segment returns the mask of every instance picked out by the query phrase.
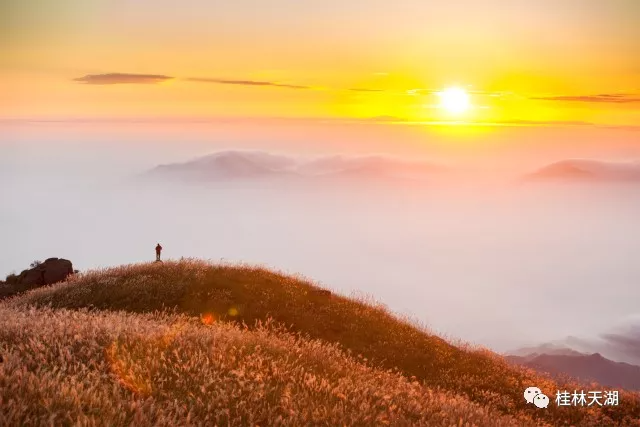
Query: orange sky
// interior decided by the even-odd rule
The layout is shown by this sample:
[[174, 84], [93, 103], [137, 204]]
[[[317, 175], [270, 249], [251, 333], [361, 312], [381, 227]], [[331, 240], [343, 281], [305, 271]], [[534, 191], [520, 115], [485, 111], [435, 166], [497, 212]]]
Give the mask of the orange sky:
[[[623, 126], [640, 125], [640, 2], [633, 0], [454, 1], [382, 0], [347, 2], [332, 0], [306, 2], [242, 0], [232, 2], [103, 0], [87, 2], [76, 0], [5, 1], [1, 6], [0, 61], [0, 114], [3, 118], [152, 117], [204, 117], [225, 116], [366, 118], [384, 116], [413, 121], [450, 121], [535, 125], [591, 123]], [[451, 86], [464, 87], [471, 95], [472, 109], [455, 117], [439, 108], [435, 92]]]

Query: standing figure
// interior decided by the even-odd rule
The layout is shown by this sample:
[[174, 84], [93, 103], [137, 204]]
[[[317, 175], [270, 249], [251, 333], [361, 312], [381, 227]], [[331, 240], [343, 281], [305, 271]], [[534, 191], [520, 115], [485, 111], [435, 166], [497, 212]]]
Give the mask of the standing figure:
[[156, 247], [155, 246], [156, 256], [156, 262], [162, 261], [161, 260], [161, 256], [162, 246], [158, 243]]

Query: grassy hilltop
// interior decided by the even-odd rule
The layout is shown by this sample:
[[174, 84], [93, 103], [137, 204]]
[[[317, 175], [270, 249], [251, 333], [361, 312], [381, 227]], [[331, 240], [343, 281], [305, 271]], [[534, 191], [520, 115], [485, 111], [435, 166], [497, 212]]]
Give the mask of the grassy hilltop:
[[574, 384], [562, 384], [519, 367], [515, 367], [491, 352], [456, 346], [407, 321], [396, 318], [380, 306], [323, 292], [311, 282], [255, 267], [214, 265], [197, 260], [117, 267], [75, 275], [67, 282], [33, 291], [0, 303], [0, 425], [130, 425], [443, 425], [519, 426], [536, 425], [640, 425], [640, 397], [636, 394], [621, 392], [620, 406], [580, 408], [575, 407], [538, 409], [524, 402], [523, 391], [528, 386], [538, 386], [553, 400], [556, 391], [585, 388]]

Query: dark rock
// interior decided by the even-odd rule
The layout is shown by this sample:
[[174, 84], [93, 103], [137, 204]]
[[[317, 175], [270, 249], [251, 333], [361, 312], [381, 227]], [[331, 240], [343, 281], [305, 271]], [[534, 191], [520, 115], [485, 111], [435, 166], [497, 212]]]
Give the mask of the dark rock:
[[24, 270], [20, 275], [18, 279], [18, 284], [29, 287], [43, 286], [45, 283], [44, 279], [44, 275], [45, 271], [38, 266], [29, 270]]
[[66, 280], [66, 278], [74, 273], [73, 267], [71, 261], [65, 259], [49, 258], [44, 263], [39, 266], [40, 267], [44, 266], [44, 272], [43, 276], [44, 280], [44, 285], [48, 285]]
[[15, 274], [12, 273], [7, 276], [4, 282], [0, 282], [0, 284], [12, 285], [17, 283], [18, 282], [19, 276]]
[[71, 261], [65, 259], [53, 258], [48, 258], [43, 262], [30, 269], [22, 271], [19, 275], [13, 277], [0, 287], [0, 298], [11, 296], [21, 292], [43, 286], [54, 284], [65, 280], [74, 273], [73, 267]]

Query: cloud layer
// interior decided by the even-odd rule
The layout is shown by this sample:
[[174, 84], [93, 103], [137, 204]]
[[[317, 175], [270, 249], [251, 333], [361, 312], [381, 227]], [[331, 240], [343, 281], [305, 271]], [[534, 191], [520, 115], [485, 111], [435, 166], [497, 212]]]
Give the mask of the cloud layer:
[[108, 73], [106, 74], [89, 74], [82, 77], [76, 78], [73, 80], [75, 81], [87, 84], [98, 85], [129, 84], [155, 84], [174, 79], [172, 77], [164, 75], [148, 74], [116, 73]]
[[565, 342], [570, 347], [580, 351], [591, 352], [597, 352], [613, 360], [630, 363], [640, 366], [640, 317], [629, 319], [626, 325], [606, 333], [600, 334], [597, 339], [585, 339], [574, 337], [568, 337]]
[[252, 86], [267, 86], [283, 88], [294, 89], [310, 89], [310, 87], [301, 85], [285, 84], [273, 82], [265, 81], [243, 80], [239, 80], [211, 78], [186, 78], [185, 80], [190, 82], [205, 83], [224, 84], [229, 85]]
[[640, 181], [640, 162], [636, 161], [610, 161], [587, 159], [567, 159], [549, 164], [526, 176], [531, 179], [553, 179], [568, 180], [611, 181]]
[[[102, 74], [89, 74], [72, 80], [79, 82], [96, 85], [131, 84], [155, 84], [174, 79], [174, 77], [161, 74], [110, 73]], [[611, 94], [579, 95], [540, 96], [528, 98], [534, 100], [568, 102], [603, 103], [614, 103], [618, 104], [635, 103], [640, 103], [640, 94], [618, 93]], [[190, 77], [180, 79], [187, 82], [257, 87], [271, 87], [304, 90], [313, 88], [305, 85], [267, 81], [233, 78]], [[415, 88], [399, 92], [409, 96], [426, 95], [438, 93], [435, 89]], [[390, 92], [384, 89], [374, 88], [354, 88], [341, 89], [352, 92], [373, 93]], [[500, 97], [508, 93], [499, 92], [467, 91], [473, 95]]]
[[640, 96], [631, 94], [600, 94], [596, 95], [588, 95], [566, 96], [533, 97], [532, 99], [536, 100], [555, 101], [576, 102], [599, 103], [640, 103]]
[[290, 178], [333, 177], [389, 178], [419, 180], [431, 177], [435, 173], [444, 171], [444, 167], [424, 161], [410, 161], [386, 155], [353, 156], [341, 155], [334, 155], [308, 158], [282, 155], [259, 151], [228, 150], [215, 153], [184, 163], [176, 163], [159, 166], [150, 171], [151, 175], [162, 175], [177, 178], [225, 180], [238, 179], [272, 177], [278, 176]]

